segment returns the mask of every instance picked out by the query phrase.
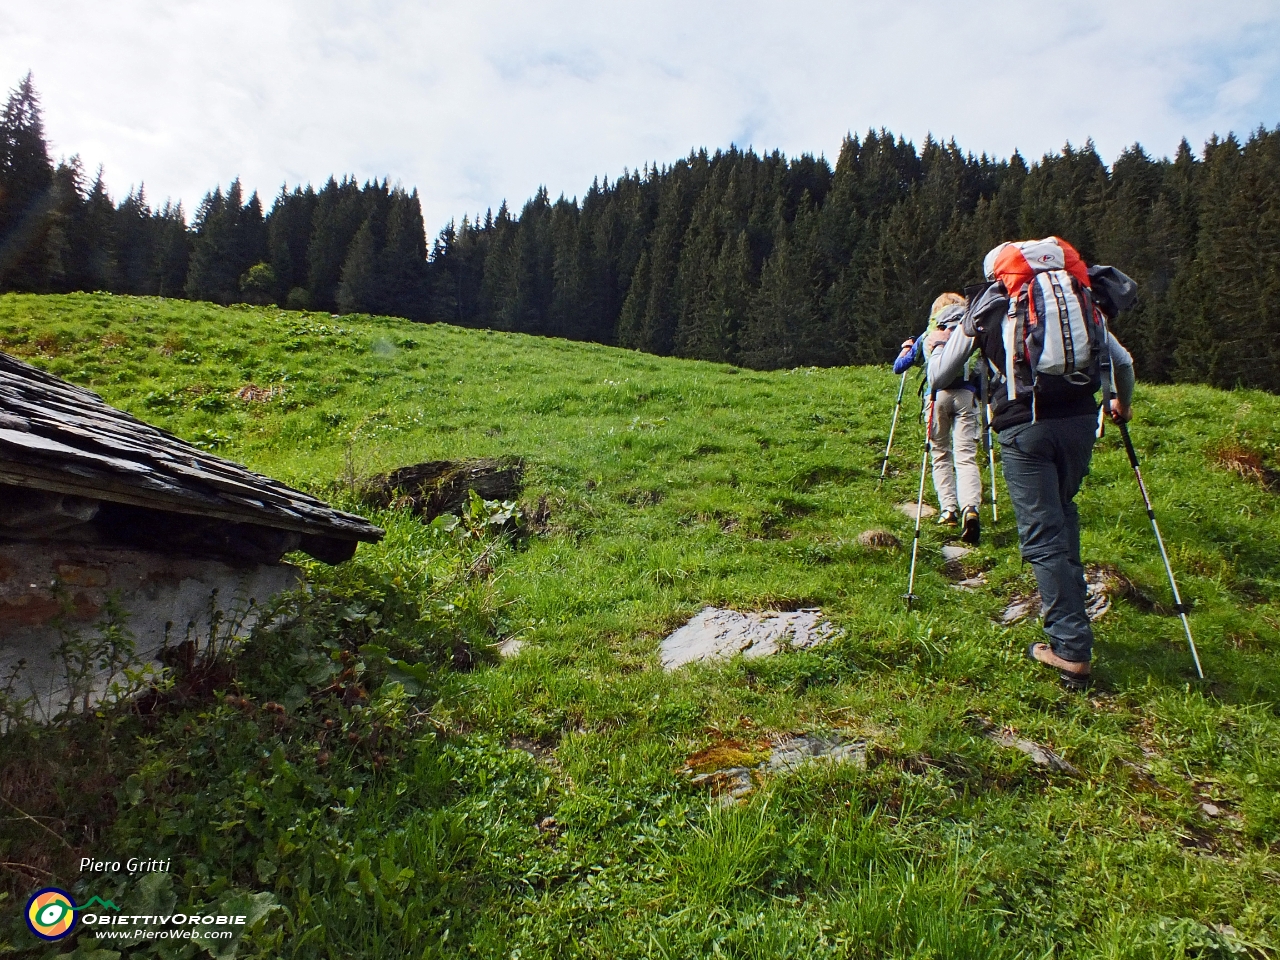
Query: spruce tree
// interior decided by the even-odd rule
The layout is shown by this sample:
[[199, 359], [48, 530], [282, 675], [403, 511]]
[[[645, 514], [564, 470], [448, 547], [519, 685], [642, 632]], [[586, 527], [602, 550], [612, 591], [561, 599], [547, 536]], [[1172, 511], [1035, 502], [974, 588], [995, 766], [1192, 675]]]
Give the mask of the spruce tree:
[[375, 227], [375, 217], [372, 213], [359, 227], [349, 248], [342, 270], [338, 296], [338, 306], [341, 313], [377, 312], [381, 295], [377, 231]]
[[426, 319], [447, 321], [463, 325], [462, 293], [464, 261], [459, 249], [459, 232], [465, 233], [471, 228], [468, 217], [464, 216], [460, 229], [451, 221], [442, 229], [433, 242], [426, 270], [425, 281], [427, 294]]
[[307, 287], [313, 309], [335, 311], [338, 306], [338, 289], [350, 245], [368, 213], [360, 188], [354, 179], [345, 177], [340, 183], [332, 177], [318, 193], [307, 254]]
[[799, 325], [812, 321], [810, 305], [797, 285], [788, 228], [779, 205], [777, 230], [771, 253], [762, 268], [759, 289], [751, 299], [741, 337], [739, 361], [746, 366], [761, 369], [791, 368], [798, 363]]
[[225, 304], [242, 301], [241, 285], [251, 267], [266, 260], [266, 231], [261, 206], [256, 192], [244, 203], [240, 181], [235, 179], [224, 196], [219, 188], [204, 198], [197, 213], [191, 255], [185, 288], [188, 297]]
[[311, 237], [317, 199], [315, 191], [308, 185], [305, 189], [297, 186], [291, 193], [283, 185], [266, 219], [268, 261], [271, 265], [276, 281], [274, 293], [277, 303], [303, 306], [311, 300], [306, 288], [308, 277], [307, 253]]
[[486, 246], [478, 314], [480, 324], [502, 330], [515, 330], [519, 321], [517, 308], [518, 266], [515, 251], [516, 226], [504, 200], [488, 228], [489, 240]]
[[1127, 346], [1144, 378], [1154, 379], [1166, 364], [1160, 354], [1160, 342], [1148, 339], [1147, 332], [1152, 329], [1147, 316], [1158, 316], [1164, 311], [1177, 253], [1168, 234], [1167, 206], [1161, 205], [1164, 171], [1162, 165], [1152, 160], [1137, 143], [1123, 152], [1112, 167], [1105, 206], [1095, 225], [1097, 262], [1111, 264], [1124, 263], [1125, 272], [1138, 282], [1142, 295], [1136, 309], [1113, 320], [1111, 327]]
[[52, 192], [54, 169], [48, 154], [38, 96], [35, 90], [32, 74], [28, 74], [10, 94], [0, 119], [0, 287], [35, 291], [45, 287], [46, 266], [50, 252], [46, 248], [47, 221], [54, 202]]
[[117, 211], [106, 190], [103, 178], [103, 170], [100, 166], [83, 205], [85, 244], [84, 258], [86, 270], [82, 286], [86, 289], [100, 291], [115, 291], [124, 289], [117, 256]]
[[398, 189], [390, 197], [391, 206], [388, 219], [385, 244], [380, 254], [379, 272], [382, 306], [390, 314], [411, 319], [424, 319], [426, 315], [426, 243], [419, 197], [416, 190], [409, 195]]
[[146, 199], [144, 185], [135, 190], [131, 189], [125, 198], [113, 212], [112, 232], [115, 238], [115, 255], [118, 271], [116, 288], [121, 292], [137, 295], [154, 295], [155, 291], [152, 285], [152, 270], [155, 253], [155, 232], [152, 212]]
[[83, 172], [78, 157], [73, 156], [70, 160], [60, 163], [54, 173], [41, 255], [40, 278], [39, 289], [46, 292], [62, 292], [84, 288], [84, 270], [89, 261], [88, 239], [85, 231], [84, 214]]
[[732, 175], [728, 164], [720, 164], [695, 204], [683, 243], [675, 280], [676, 324], [673, 349], [677, 355], [709, 360], [726, 361], [733, 356], [733, 339], [725, 328], [722, 305], [716, 303], [717, 292], [714, 288], [714, 275], [721, 247], [726, 243], [722, 224], [730, 216], [728, 208], [731, 204], [728, 180]]
[[228, 203], [219, 186], [203, 198], [197, 210], [193, 226], [195, 235], [185, 285], [185, 293], [188, 299], [228, 303], [237, 297], [239, 272], [234, 269], [233, 221], [227, 210]]
[[1096, 262], [1095, 235], [1096, 226], [1103, 213], [1108, 185], [1108, 172], [1090, 139], [1079, 150], [1068, 143], [1057, 156], [1047, 155], [1028, 174], [1023, 187], [1019, 226], [1022, 238], [1056, 235], [1070, 242], [1088, 262]]
[[645, 309], [651, 284], [651, 276], [649, 252], [646, 250], [641, 253], [629, 285], [628, 292], [619, 315], [616, 338], [619, 346], [635, 349], [643, 349], [643, 339], [642, 335]]
[[688, 168], [684, 161], [680, 161], [663, 187], [657, 220], [647, 251], [647, 289], [639, 290], [634, 280], [630, 293], [637, 301], [633, 309], [634, 325], [623, 345], [662, 355], [669, 355], [673, 350], [676, 325], [675, 283], [684, 229], [684, 214], [688, 205], [685, 193]]
[[589, 279], [590, 263], [588, 242], [581, 232], [582, 215], [576, 202], [571, 202], [562, 195], [551, 208], [547, 228], [551, 257], [551, 283], [550, 298], [547, 308], [547, 331], [550, 335], [579, 340], [590, 339], [595, 290]]
[[513, 259], [508, 276], [506, 300], [501, 309], [506, 312], [508, 329], [541, 334], [551, 334], [550, 319], [551, 298], [554, 285], [550, 222], [551, 204], [545, 187], [541, 187], [532, 199], [527, 202], [514, 226], [514, 236], [510, 254]]
[[187, 280], [193, 245], [192, 236], [187, 226], [185, 213], [181, 204], [173, 205], [166, 201], [164, 207], [154, 215], [155, 249], [152, 270], [154, 291], [157, 296], [179, 297], [183, 295]]

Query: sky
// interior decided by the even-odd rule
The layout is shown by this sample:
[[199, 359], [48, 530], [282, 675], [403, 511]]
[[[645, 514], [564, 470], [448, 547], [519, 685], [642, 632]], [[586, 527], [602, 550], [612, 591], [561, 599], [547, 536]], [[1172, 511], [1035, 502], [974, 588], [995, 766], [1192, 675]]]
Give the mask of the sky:
[[141, 182], [152, 203], [181, 199], [189, 216], [206, 192], [237, 177], [268, 200], [284, 185], [321, 184], [332, 174], [385, 179], [419, 190], [429, 237], [448, 221], [508, 202], [515, 210], [542, 185], [553, 195], [582, 196], [596, 176], [612, 178], [648, 163], [668, 164], [700, 147], [821, 154], [834, 163], [845, 135], [883, 127], [919, 144], [929, 133], [975, 154], [1040, 156], [1092, 138], [1107, 163], [1136, 141], [1154, 156], [1171, 155], [1185, 136], [1198, 151], [1207, 137], [1280, 125], [1280, 4], [1272, 0], [1055, 0], [1040, 17], [1025, 3], [900, 0], [891, 3], [735, 0], [647, 0], [637, 3], [362, 0], [14, 0], [0, 5], [0, 84], [13, 88], [30, 69], [43, 104], [46, 133], [54, 158], [78, 154], [89, 172], [100, 166], [116, 199]]

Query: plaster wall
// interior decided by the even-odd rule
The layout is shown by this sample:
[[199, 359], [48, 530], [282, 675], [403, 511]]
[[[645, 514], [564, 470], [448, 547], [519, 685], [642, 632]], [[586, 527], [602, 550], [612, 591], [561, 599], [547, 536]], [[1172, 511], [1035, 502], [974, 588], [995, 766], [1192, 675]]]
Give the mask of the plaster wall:
[[[220, 561], [52, 540], [0, 542], [0, 682], [9, 677], [19, 660], [27, 661], [15, 684], [15, 695], [32, 698], [37, 713], [55, 712], [65, 703], [68, 685], [62, 660], [54, 653], [69, 635], [90, 640], [101, 633], [98, 627], [107, 611], [108, 598], [114, 598], [126, 615], [125, 626], [133, 635], [139, 660], [153, 660], [166, 641], [173, 646], [189, 638], [205, 640], [216, 617], [221, 620], [220, 630], [246, 636], [257, 621], [262, 605], [281, 592], [297, 588], [303, 582], [299, 569], [286, 565], [233, 566]], [[103, 691], [110, 678], [99, 670], [96, 686]]]

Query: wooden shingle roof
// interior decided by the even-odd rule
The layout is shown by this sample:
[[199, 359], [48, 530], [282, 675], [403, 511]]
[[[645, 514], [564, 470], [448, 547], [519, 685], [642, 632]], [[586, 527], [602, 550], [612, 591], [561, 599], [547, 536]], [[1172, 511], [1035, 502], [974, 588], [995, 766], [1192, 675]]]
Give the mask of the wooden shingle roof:
[[[318, 556], [347, 541], [352, 552], [356, 541], [377, 542], [384, 532], [361, 517], [332, 508], [324, 502], [238, 464], [206, 452], [106, 404], [98, 395], [73, 385], [0, 352], [0, 484], [149, 510], [301, 534], [301, 548]], [[330, 547], [308, 548], [325, 540]]]

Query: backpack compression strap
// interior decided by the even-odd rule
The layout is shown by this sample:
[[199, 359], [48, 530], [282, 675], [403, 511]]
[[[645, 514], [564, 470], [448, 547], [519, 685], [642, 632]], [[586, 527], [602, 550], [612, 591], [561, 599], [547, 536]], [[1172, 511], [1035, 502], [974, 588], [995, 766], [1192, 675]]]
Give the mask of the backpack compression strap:
[[1105, 430], [1105, 420], [1110, 413], [1111, 401], [1114, 390], [1114, 372], [1111, 358], [1109, 329], [1106, 322], [1105, 314], [1095, 308], [1096, 317], [1102, 331], [1101, 340], [1100, 371], [1102, 394], [1102, 403], [1099, 413], [1099, 419], [1096, 436], [1099, 440], [1103, 437]]
[[1011, 297], [1008, 302], [1008, 311], [1002, 327], [1002, 333], [1005, 356], [1005, 369], [1004, 374], [1008, 399], [1012, 404], [1016, 399], [1016, 336], [1017, 320], [1016, 316], [1017, 300]]

